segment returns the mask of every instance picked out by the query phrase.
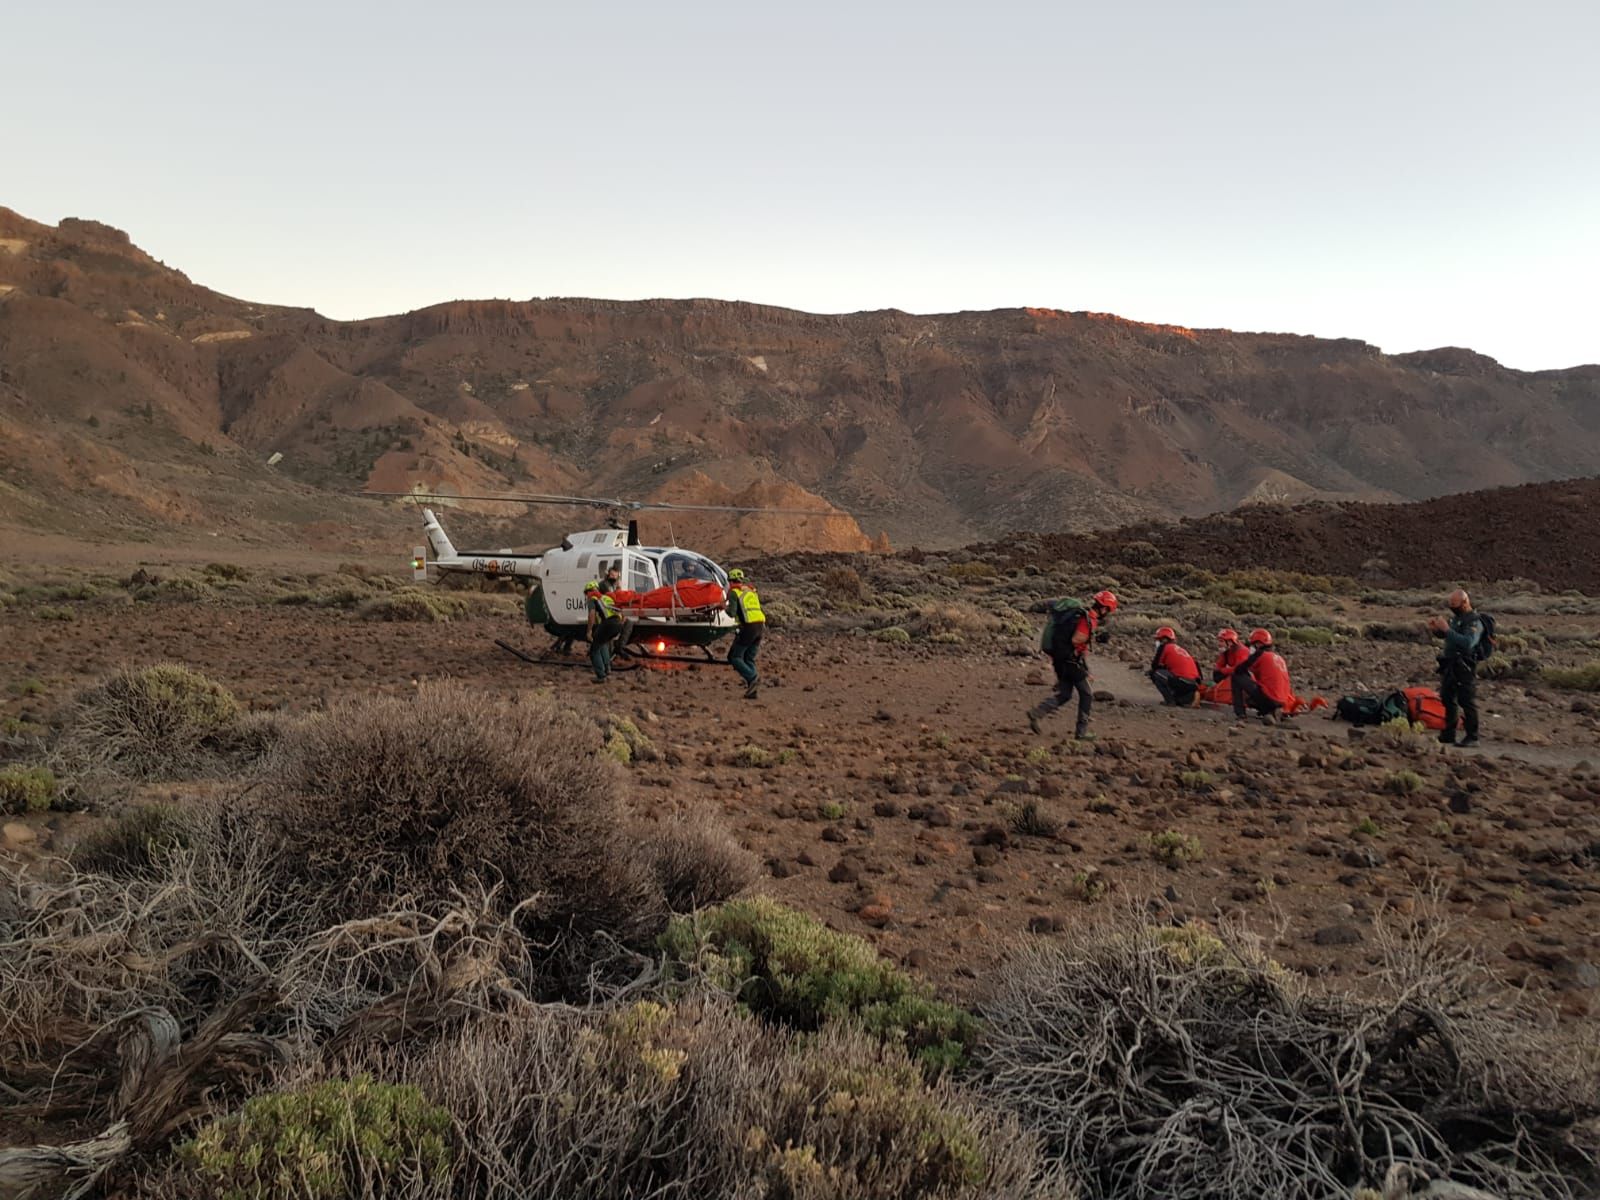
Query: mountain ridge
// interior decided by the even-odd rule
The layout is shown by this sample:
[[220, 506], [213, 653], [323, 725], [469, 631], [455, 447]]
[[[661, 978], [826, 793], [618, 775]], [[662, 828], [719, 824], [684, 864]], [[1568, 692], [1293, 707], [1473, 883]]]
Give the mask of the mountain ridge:
[[[899, 543], [954, 545], [1022, 529], [1084, 529], [1215, 512], [1253, 501], [1405, 500], [1584, 474], [1600, 459], [1600, 365], [1523, 373], [1456, 346], [1389, 356], [1357, 339], [1183, 328], [1100, 313], [1022, 307], [924, 316], [891, 309], [824, 315], [737, 300], [451, 300], [395, 315], [340, 322], [307, 308], [256, 304], [207, 289], [149, 256], [114, 227], [72, 218], [52, 227], [0, 210], [0, 511], [27, 524], [45, 519], [23, 493], [37, 491], [58, 524], [212, 522], [221, 514], [269, 525], [303, 510], [364, 528], [371, 524], [342, 494], [367, 487], [627, 495], [738, 496], [768, 490], [851, 513], [863, 528], [829, 517], [826, 532], [759, 520], [736, 533], [757, 549], [793, 549], [818, 536], [832, 549], [865, 549], [869, 531]], [[522, 514], [507, 530], [548, 525], [551, 514]]]

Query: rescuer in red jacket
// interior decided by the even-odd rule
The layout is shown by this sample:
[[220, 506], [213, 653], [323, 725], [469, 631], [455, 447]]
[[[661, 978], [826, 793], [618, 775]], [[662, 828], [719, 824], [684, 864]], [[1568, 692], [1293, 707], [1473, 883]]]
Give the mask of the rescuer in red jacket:
[[1191, 706], [1195, 702], [1201, 677], [1200, 670], [1193, 656], [1177, 644], [1177, 636], [1173, 627], [1165, 626], [1156, 631], [1156, 649], [1148, 675], [1162, 696], [1164, 704], [1170, 706]]
[[1224, 628], [1217, 633], [1220, 652], [1213, 669], [1213, 684], [1231, 676], [1236, 668], [1250, 657], [1250, 651], [1241, 641], [1236, 631], [1230, 628]]
[[1293, 696], [1287, 664], [1272, 648], [1272, 636], [1266, 629], [1258, 628], [1249, 634], [1250, 656], [1232, 672], [1232, 699], [1236, 720], [1245, 720], [1247, 705], [1269, 722], [1276, 722], [1279, 714], [1288, 704]]

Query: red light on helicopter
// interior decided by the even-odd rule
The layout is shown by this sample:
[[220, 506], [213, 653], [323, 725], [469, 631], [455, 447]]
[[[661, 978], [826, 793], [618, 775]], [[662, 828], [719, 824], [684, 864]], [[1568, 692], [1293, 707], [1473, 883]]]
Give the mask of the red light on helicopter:
[[665, 649], [665, 642], [662, 640], [658, 640], [657, 647], [657, 652], [663, 652]]

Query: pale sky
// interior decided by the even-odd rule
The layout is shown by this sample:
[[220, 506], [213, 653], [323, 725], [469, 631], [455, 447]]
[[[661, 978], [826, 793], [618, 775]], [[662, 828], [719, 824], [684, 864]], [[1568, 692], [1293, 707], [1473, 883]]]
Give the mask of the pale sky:
[[979, 2], [600, 3], [499, 0], [221, 3], [10, 1], [0, 7], [7, 113], [0, 145], [0, 202], [40, 221], [89, 216], [128, 230], [135, 242], [200, 283], [252, 301], [307, 305], [341, 319], [398, 312], [456, 297], [712, 297], [834, 312], [893, 307], [921, 313], [1027, 305], [1105, 311], [1147, 321], [1364, 338], [1390, 352], [1462, 344], [1526, 370], [1600, 361], [1600, 4], [1594, 0], [1139, 3]]

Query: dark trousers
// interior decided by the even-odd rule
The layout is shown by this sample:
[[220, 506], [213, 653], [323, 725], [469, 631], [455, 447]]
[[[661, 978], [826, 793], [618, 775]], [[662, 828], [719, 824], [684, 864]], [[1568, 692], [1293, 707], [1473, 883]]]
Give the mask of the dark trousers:
[[1236, 716], [1243, 718], [1248, 707], [1259, 714], [1264, 715], [1276, 712], [1281, 706], [1278, 702], [1267, 698], [1259, 685], [1249, 676], [1236, 672], [1232, 677], [1232, 704]]
[[755, 662], [762, 637], [762, 631], [757, 629], [752, 632], [741, 629], [736, 635], [728, 653], [728, 661], [747, 685], [756, 682], [758, 674]]
[[615, 651], [615, 643], [622, 630], [622, 623], [620, 619], [612, 618], [599, 623], [595, 628], [590, 642], [589, 660], [597, 679], [604, 679], [608, 677]]
[[1154, 668], [1149, 673], [1149, 677], [1160, 693], [1164, 702], [1169, 705], [1186, 706], [1192, 705], [1198, 688], [1198, 681], [1178, 677], [1169, 670], [1162, 668]]
[[1053, 712], [1068, 703], [1075, 692], [1078, 700], [1076, 730], [1081, 734], [1087, 730], [1093, 703], [1093, 695], [1089, 685], [1089, 672], [1087, 664], [1081, 657], [1072, 655], [1051, 656], [1056, 678], [1055, 692], [1040, 704], [1035, 711], [1040, 716]]
[[1477, 737], [1479, 728], [1479, 714], [1475, 696], [1476, 664], [1445, 663], [1441, 669], [1440, 697], [1443, 703], [1445, 727], [1442, 736], [1447, 740], [1454, 740], [1459, 710], [1466, 737]]

